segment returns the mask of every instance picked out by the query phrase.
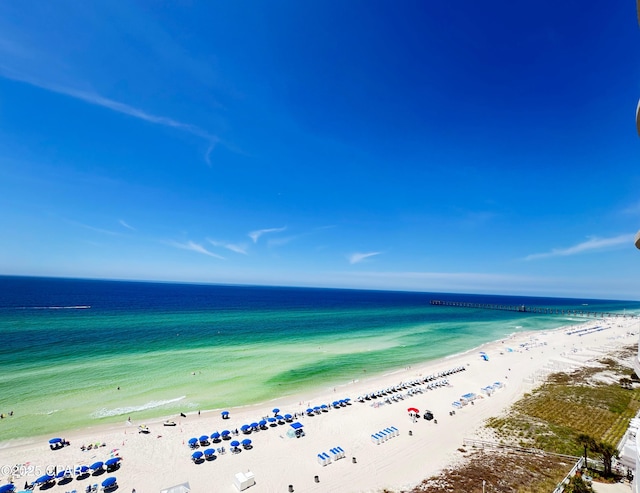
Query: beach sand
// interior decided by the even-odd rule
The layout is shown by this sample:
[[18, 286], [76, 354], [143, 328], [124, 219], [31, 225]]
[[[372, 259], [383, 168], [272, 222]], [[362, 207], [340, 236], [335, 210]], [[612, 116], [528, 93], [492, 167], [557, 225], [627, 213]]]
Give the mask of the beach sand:
[[[519, 333], [507, 339], [490, 343], [466, 353], [414, 366], [380, 376], [358, 375], [352, 382], [309, 395], [283, 398], [258, 405], [229, 409], [230, 419], [222, 420], [219, 410], [171, 417], [176, 427], [164, 427], [161, 420], [146, 423], [151, 433], [139, 434], [137, 421], [78, 430], [65, 436], [71, 444], [59, 450], [50, 450], [47, 436], [0, 443], [0, 481], [6, 480], [9, 469], [17, 464], [22, 476], [13, 478], [18, 490], [54, 466], [74, 468], [119, 455], [122, 459], [119, 470], [49, 487], [49, 492], [85, 491], [86, 485], [101, 484], [107, 477], [116, 476], [120, 491], [146, 493], [188, 482], [193, 492], [238, 492], [233, 482], [236, 473], [252, 471], [256, 482], [248, 492], [371, 492], [407, 489], [461, 459], [460, 448], [465, 438], [485, 439], [481, 426], [487, 418], [500, 415], [527, 391], [540, 384], [550, 372], [578, 367], [622, 347], [638, 343], [637, 320], [613, 318], [545, 332]], [[216, 454], [216, 460], [193, 464], [188, 443], [190, 438], [238, 428], [272, 415], [272, 408], [279, 408], [282, 414], [304, 413], [306, 409], [349, 397], [351, 404], [312, 417], [304, 416], [298, 420], [304, 425], [305, 437], [288, 437], [289, 423], [232, 439], [251, 438], [253, 448], [232, 455], [229, 441], [211, 445], [216, 448], [225, 446], [226, 454]], [[447, 376], [448, 385], [427, 391], [426, 384], [410, 387], [425, 389], [396, 402], [384, 403], [385, 397], [358, 403], [358, 396], [455, 368], [463, 366], [466, 370]], [[316, 455], [341, 446], [345, 456], [324, 466], [318, 462]], [[400, 434], [379, 444], [372, 443], [371, 435], [389, 427], [396, 427]], [[407, 411], [410, 407], [433, 412], [435, 420], [412, 419]], [[466, 393], [476, 393], [479, 398], [455, 411], [452, 403]], [[500, 381], [505, 386], [487, 397], [480, 389]], [[107, 445], [82, 452], [81, 445], [98, 442]], [[488, 362], [481, 357], [480, 351], [486, 352]], [[588, 330], [597, 326], [606, 328], [598, 331]], [[391, 395], [408, 394], [408, 389]]]

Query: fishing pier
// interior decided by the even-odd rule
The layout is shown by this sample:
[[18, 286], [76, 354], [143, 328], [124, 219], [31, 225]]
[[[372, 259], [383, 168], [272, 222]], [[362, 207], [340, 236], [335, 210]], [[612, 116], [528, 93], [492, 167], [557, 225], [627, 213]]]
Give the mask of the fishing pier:
[[633, 314], [610, 312], [600, 312], [593, 310], [587, 310], [565, 309], [548, 307], [517, 305], [495, 304], [471, 302], [459, 301], [431, 300], [430, 304], [434, 306], [494, 310], [551, 315], [563, 315], [581, 317], [606, 318], [604, 317], [615, 318], [638, 318]]

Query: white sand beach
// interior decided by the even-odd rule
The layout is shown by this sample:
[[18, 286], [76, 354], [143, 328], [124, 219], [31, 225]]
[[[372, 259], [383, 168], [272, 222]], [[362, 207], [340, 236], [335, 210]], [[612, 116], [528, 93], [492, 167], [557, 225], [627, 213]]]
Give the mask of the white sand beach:
[[[120, 491], [143, 493], [159, 492], [164, 488], [188, 482], [193, 492], [238, 492], [233, 482], [236, 473], [252, 471], [256, 483], [247, 490], [253, 492], [371, 492], [409, 488], [461, 458], [459, 451], [465, 438], [483, 438], [478, 432], [486, 418], [499, 415], [551, 372], [580, 366], [638, 341], [638, 320], [613, 318], [550, 331], [518, 334], [508, 339], [491, 343], [464, 354], [407, 368], [385, 375], [362, 379], [312, 395], [289, 397], [254, 406], [230, 409], [230, 419], [223, 420], [218, 410], [167, 418], [176, 421], [176, 427], [163, 426], [163, 420], [143, 423], [149, 427], [149, 434], [138, 433], [138, 422], [79, 430], [65, 437], [71, 444], [58, 450], [50, 450], [47, 437], [11, 441], [0, 444], [0, 484], [4, 484], [10, 469], [17, 464], [22, 475], [13, 478], [18, 490], [55, 466], [72, 468], [117, 456], [122, 458], [119, 470], [55, 485], [45, 489], [51, 492], [85, 491], [87, 485], [100, 484], [108, 477], [116, 476]], [[251, 439], [253, 448], [233, 454], [229, 441], [211, 444], [213, 448], [225, 447], [227, 452], [197, 464], [192, 461], [189, 438], [235, 429], [274, 415], [273, 408], [279, 408], [282, 415], [300, 413], [305, 437], [288, 437], [289, 423], [278, 425], [247, 435], [232, 436], [231, 440]], [[359, 403], [358, 396], [424, 378], [457, 367], [464, 367], [463, 371], [432, 380], [436, 382], [448, 381], [447, 385], [429, 390], [425, 383]], [[350, 404], [312, 416], [303, 415], [306, 409], [350, 397]], [[330, 453], [336, 446], [344, 450], [344, 456], [322, 466], [318, 460], [318, 453]], [[377, 445], [370, 435], [390, 427], [396, 427], [399, 434]], [[473, 403], [462, 406], [452, 416], [453, 402], [469, 392], [479, 396]], [[481, 389], [497, 382], [503, 383], [489, 397]], [[420, 411], [419, 419], [413, 420], [406, 410], [413, 406]], [[436, 419], [427, 422], [421, 415], [428, 408]], [[83, 451], [81, 445], [104, 443], [101, 447]]]

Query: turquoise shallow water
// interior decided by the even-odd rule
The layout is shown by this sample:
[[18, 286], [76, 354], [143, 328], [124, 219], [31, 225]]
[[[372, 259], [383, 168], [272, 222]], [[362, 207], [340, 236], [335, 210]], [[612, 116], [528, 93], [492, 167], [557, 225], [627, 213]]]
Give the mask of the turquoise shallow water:
[[267, 401], [285, 395], [339, 384], [367, 374], [371, 375], [468, 350], [479, 345], [523, 330], [543, 330], [585, 321], [571, 317], [430, 306], [429, 301], [434, 298], [583, 309], [587, 306], [603, 311], [640, 311], [638, 302], [388, 292], [234, 286], [196, 285], [0, 277], [0, 368], [0, 412], [15, 414], [0, 421], [0, 440], [44, 434], [57, 434], [65, 430], [118, 421], [130, 416], [140, 419], [204, 409], [216, 409]]

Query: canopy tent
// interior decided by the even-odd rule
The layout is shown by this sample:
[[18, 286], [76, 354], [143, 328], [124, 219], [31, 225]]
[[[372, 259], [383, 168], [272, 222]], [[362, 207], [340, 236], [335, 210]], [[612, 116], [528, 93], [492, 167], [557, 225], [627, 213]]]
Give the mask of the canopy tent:
[[304, 431], [302, 430], [303, 426], [302, 423], [298, 422], [292, 422], [294, 423], [290, 423], [290, 428], [287, 432], [287, 436], [291, 438], [295, 437], [298, 438], [305, 435]]
[[174, 486], [161, 490], [160, 493], [190, 493], [191, 491], [190, 486], [188, 482], [178, 485]]

